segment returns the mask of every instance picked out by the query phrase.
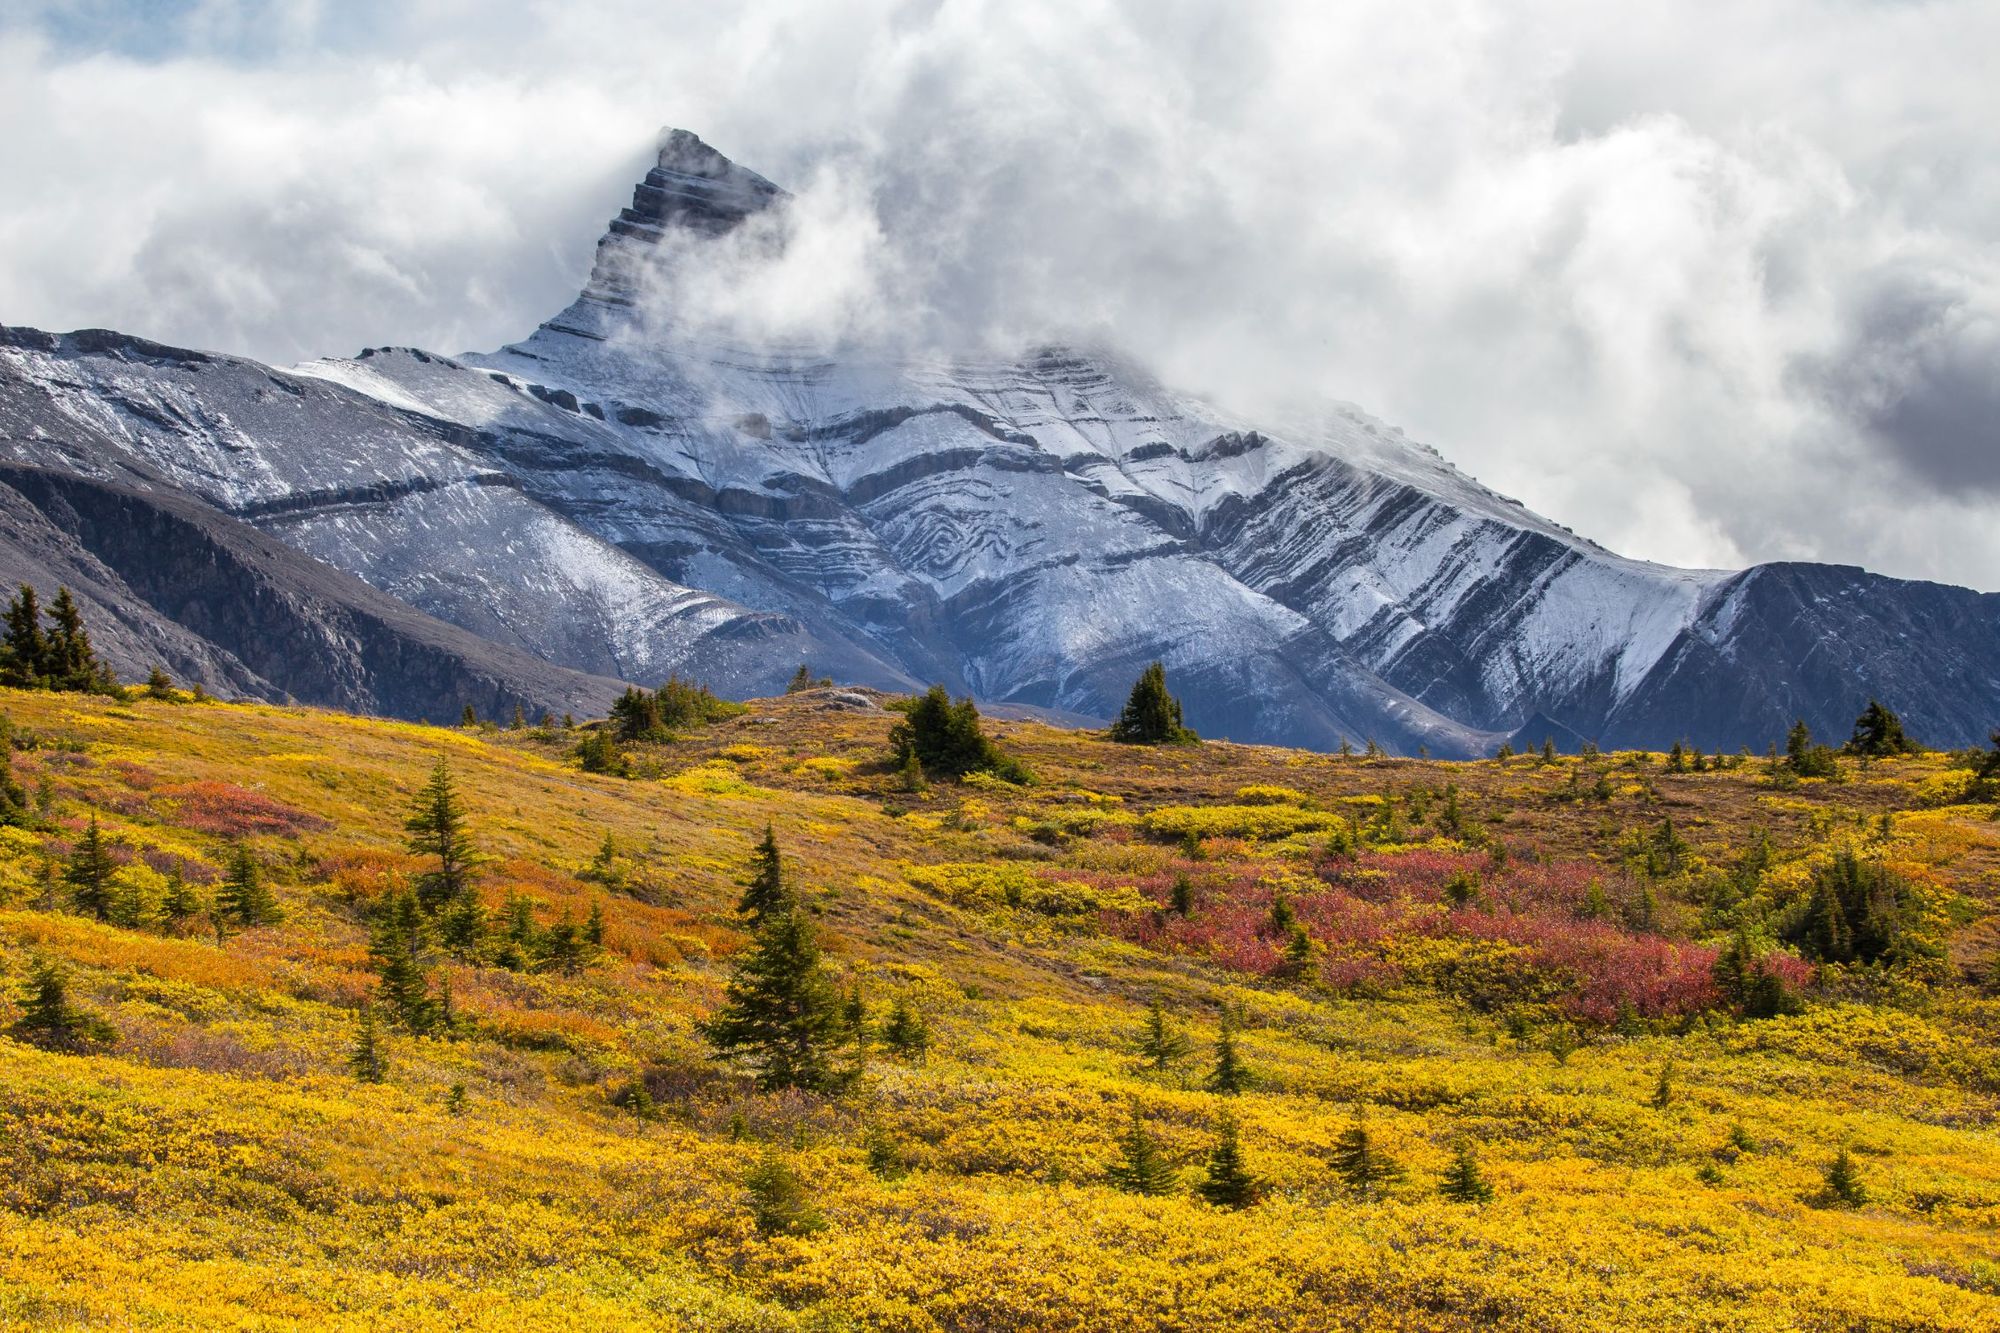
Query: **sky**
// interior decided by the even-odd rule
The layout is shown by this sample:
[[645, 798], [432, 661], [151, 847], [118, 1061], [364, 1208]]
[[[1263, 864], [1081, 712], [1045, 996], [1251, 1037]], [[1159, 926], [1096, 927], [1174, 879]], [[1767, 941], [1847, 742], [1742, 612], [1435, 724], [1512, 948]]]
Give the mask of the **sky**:
[[683, 126], [796, 194], [789, 254], [722, 292], [784, 334], [971, 352], [1069, 339], [1119, 346], [1175, 385], [1248, 413], [1335, 397], [1396, 424], [1495, 488], [1625, 554], [1695, 567], [1809, 558], [2000, 590], [2000, 83], [1985, 66], [2000, 47], [2000, 4], [1939, 0], [1440, 1], [1436, 0], [1060, 0], [517, 0], [0, 0], [0, 323], [105, 328], [283, 363], [385, 344], [482, 351], [523, 335], [571, 299], [665, 125]]

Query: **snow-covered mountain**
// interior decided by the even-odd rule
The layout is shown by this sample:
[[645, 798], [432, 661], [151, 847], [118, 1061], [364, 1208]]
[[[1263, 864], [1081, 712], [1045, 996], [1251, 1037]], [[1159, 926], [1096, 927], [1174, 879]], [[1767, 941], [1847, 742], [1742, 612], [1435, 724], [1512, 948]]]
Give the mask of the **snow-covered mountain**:
[[678, 130], [604, 237], [580, 298], [521, 342], [481, 356], [382, 348], [284, 371], [102, 333], [0, 336], [0, 450], [26, 463], [142, 489], [172, 488], [480, 638], [566, 668], [651, 683], [677, 669], [741, 695], [775, 689], [802, 660], [837, 678], [897, 687], [938, 680], [982, 698], [1099, 717], [1112, 713], [1145, 662], [1163, 659], [1197, 729], [1220, 736], [1326, 747], [1373, 738], [1394, 749], [1480, 753], [1507, 736], [1762, 747], [1796, 716], [1835, 731], [1877, 695], [1934, 741], [1969, 742], [2000, 717], [2000, 598], [1818, 565], [1690, 572], [1620, 558], [1475, 483], [1425, 447], [1344, 404], [1292, 421], [1246, 422], [1167, 388], [1111, 351], [1057, 347], [986, 361], [746, 344], [680, 318], [662, 277], [787, 206], [784, 191]]

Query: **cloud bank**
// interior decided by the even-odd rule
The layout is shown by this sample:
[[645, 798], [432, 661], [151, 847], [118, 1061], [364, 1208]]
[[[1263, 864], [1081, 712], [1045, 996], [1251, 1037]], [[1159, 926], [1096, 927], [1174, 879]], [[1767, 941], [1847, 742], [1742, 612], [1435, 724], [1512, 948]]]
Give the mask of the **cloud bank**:
[[1409, 430], [1485, 481], [1622, 552], [1691, 565], [1808, 557], [2000, 589], [2000, 100], [1981, 55], [2000, 48], [2000, 8], [1970, 2], [1518, 3], [1199, 4], [1168, 0], [677, 3], [99, 3], [14, 6], [0, 36], [0, 152], [0, 320], [59, 328], [96, 325], [284, 361], [394, 341], [456, 352], [516, 339], [572, 296], [662, 123], [683, 125], [799, 196], [784, 261], [712, 282], [703, 299], [781, 335], [1006, 347], [1062, 336], [1109, 339], [1183, 386], [1250, 410], [1312, 394], [1348, 399]]

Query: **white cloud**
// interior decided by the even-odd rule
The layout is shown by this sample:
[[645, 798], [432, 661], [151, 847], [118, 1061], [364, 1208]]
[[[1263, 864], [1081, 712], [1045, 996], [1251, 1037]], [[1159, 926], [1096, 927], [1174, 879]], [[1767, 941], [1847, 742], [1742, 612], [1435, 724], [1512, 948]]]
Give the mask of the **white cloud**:
[[0, 139], [0, 320], [56, 327], [99, 325], [282, 360], [394, 341], [460, 351], [516, 338], [575, 291], [603, 222], [623, 201], [657, 123], [681, 124], [800, 195], [785, 259], [681, 275], [704, 304], [768, 336], [1027, 341], [1058, 331], [1106, 334], [1182, 384], [1251, 405], [1312, 392], [1351, 399], [1434, 443], [1467, 470], [1618, 550], [1691, 564], [1808, 557], [2000, 587], [2000, 447], [1993, 386], [2000, 231], [2000, 103], [1980, 56], [2000, 47], [2000, 9], [1975, 3], [1473, 4], [1404, 0], [1216, 6], [1183, 0], [849, 0], [845, 3], [346, 4], [264, 7], [205, 0], [176, 25], [116, 5], [44, 11], [0, 33], [0, 114], [33, 130]]

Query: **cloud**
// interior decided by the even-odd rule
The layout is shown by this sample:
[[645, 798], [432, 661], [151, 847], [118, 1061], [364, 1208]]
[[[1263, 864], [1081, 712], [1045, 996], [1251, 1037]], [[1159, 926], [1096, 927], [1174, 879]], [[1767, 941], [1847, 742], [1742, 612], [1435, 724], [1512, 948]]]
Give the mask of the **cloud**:
[[2000, 12], [1980, 4], [1780, 0], [1768, 5], [1401, 0], [1216, 6], [1185, 0], [885, 0], [475, 5], [466, 0], [267, 7], [203, 0], [164, 20], [144, 6], [47, 7], [0, 31], [0, 114], [47, 129], [0, 142], [0, 319], [64, 327], [94, 323], [282, 360], [395, 341], [461, 351], [518, 338], [580, 286], [595, 238], [641, 172], [655, 125], [680, 123], [797, 194], [784, 248], [737, 241], [726, 262], [674, 274], [674, 298], [749, 336], [1008, 348], [1056, 335], [1111, 339], [1181, 385], [1254, 410], [1309, 394], [1350, 399], [1433, 443], [1468, 471], [1617, 550], [1694, 565], [1810, 557], [2000, 587], [2000, 454], [1994, 437], [2000, 105], [1979, 54], [2000, 47]]

